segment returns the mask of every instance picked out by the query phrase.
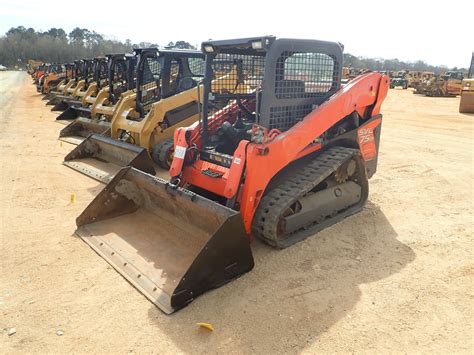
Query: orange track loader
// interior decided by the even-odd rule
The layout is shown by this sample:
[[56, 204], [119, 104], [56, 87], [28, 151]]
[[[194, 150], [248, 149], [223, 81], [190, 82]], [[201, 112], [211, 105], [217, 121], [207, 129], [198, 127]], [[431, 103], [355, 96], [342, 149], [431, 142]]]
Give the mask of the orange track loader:
[[[191, 126], [177, 129], [174, 135], [174, 154], [168, 182], [132, 168], [123, 168], [77, 219], [77, 234], [165, 313], [171, 313], [185, 306], [206, 291], [220, 286], [252, 269], [254, 264], [250, 246], [251, 239], [255, 237], [276, 248], [285, 248], [361, 210], [368, 198], [368, 180], [376, 171], [382, 119], [381, 108], [389, 87], [389, 78], [379, 73], [366, 73], [341, 86], [343, 56], [341, 44], [314, 40], [282, 39], [269, 36], [232, 40], [203, 42], [202, 49], [206, 56], [203, 101], [200, 120]], [[212, 77], [222, 70], [223, 61], [240, 63], [242, 69], [238, 81], [252, 88], [246, 93], [227, 92], [212, 84]]]

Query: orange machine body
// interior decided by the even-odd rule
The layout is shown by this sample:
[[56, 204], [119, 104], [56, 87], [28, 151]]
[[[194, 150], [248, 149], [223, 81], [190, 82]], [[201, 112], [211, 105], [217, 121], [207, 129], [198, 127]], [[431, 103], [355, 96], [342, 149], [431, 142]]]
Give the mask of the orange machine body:
[[[253, 217], [266, 188], [274, 177], [291, 163], [325, 147], [319, 138], [341, 120], [355, 111], [364, 119], [363, 123], [357, 130], [357, 143], [366, 164], [377, 157], [377, 146], [375, 142], [374, 130], [381, 125], [382, 119], [380, 113], [381, 105], [387, 94], [389, 86], [389, 77], [378, 73], [367, 73], [355, 78], [325, 102], [311, 112], [301, 121], [283, 133], [275, 130], [265, 133], [266, 139], [264, 143], [258, 144], [243, 139], [234, 153], [229, 168], [198, 159], [189, 165], [183, 164], [186, 156], [194, 145], [199, 149], [200, 141], [199, 136], [200, 124], [197, 123], [190, 127], [176, 129], [175, 134], [175, 156], [169, 172], [172, 177], [180, 176], [180, 185], [190, 184], [209, 191], [228, 199], [235, 198], [239, 206], [244, 221], [246, 232], [250, 236]], [[218, 173], [221, 178], [215, 179], [201, 172], [208, 170]], [[214, 116], [209, 120], [209, 127], [212, 132], [213, 120], [222, 120], [222, 117]], [[236, 118], [231, 114], [226, 119], [231, 120]]]

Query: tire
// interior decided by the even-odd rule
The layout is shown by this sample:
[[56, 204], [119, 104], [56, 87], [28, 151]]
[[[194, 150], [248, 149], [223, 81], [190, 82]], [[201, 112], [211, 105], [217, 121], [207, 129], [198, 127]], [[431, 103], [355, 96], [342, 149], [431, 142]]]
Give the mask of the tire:
[[169, 171], [171, 164], [172, 160], [174, 151], [174, 146], [173, 139], [166, 139], [154, 145], [151, 152], [151, 156], [154, 162], [164, 169]]

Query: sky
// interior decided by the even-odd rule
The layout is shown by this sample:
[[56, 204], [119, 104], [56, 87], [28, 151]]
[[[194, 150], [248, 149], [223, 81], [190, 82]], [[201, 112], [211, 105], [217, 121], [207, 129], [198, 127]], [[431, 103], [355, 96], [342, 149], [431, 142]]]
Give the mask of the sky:
[[[184, 40], [196, 45], [207, 39], [226, 39], [267, 35], [290, 38], [305, 38], [341, 42], [345, 47], [345, 52], [364, 57], [396, 58], [407, 61], [423, 60], [432, 65], [468, 67], [474, 47], [472, 20], [468, 20], [467, 15], [474, 16], [474, 0], [429, 1], [415, 0], [380, 1], [368, 0], [346, 1], [320, 1], [282, 0], [264, 1], [252, 0], [216, 1], [182, 0], [178, 1], [162, 0], [119, 1], [81, 0], [66, 1], [46, 0], [0, 0], [0, 36], [11, 28], [17, 26], [32, 27], [36, 30], [47, 30], [52, 27], [60, 27], [69, 32], [76, 27], [86, 28], [104, 35], [108, 38], [121, 40], [130, 39], [133, 43], [148, 42], [164, 45], [171, 41]], [[87, 13], [80, 13], [81, 9], [87, 9]]]

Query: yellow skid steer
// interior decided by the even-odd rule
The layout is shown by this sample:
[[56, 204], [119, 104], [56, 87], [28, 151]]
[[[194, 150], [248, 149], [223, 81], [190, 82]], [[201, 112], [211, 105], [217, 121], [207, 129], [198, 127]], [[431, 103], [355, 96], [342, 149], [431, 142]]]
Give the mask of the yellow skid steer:
[[[87, 138], [64, 158], [64, 164], [98, 180], [107, 183], [120, 167], [130, 166], [129, 151], [135, 152], [138, 148], [150, 155], [153, 162], [166, 169], [172, 160], [174, 150], [172, 140], [175, 128], [190, 125], [198, 120], [203, 91], [197, 84], [202, 79], [204, 71], [203, 52], [195, 51], [142, 49], [137, 49], [138, 56], [137, 71], [137, 88], [135, 93], [121, 100], [111, 122], [111, 137], [98, 139], [98, 135], [92, 135]], [[233, 68], [232, 72], [216, 79], [216, 82], [226, 82], [225, 90], [236, 92], [247, 92], [249, 87], [238, 81], [238, 65], [230, 63]], [[116, 152], [123, 150], [124, 154], [115, 154], [114, 157], [125, 157], [121, 163], [116, 159], [110, 160], [110, 148]]]
[[64, 98], [70, 97], [79, 84], [83, 86], [83, 82], [84, 60], [75, 60], [71, 67], [72, 73], [71, 77], [67, 78], [64, 83], [61, 83], [56, 90], [52, 91], [49, 96], [49, 100], [45, 105], [55, 105], [60, 102]]
[[86, 90], [77, 92], [77, 96], [80, 100], [80, 105], [70, 104], [67, 109], [62, 112], [55, 120], [71, 120], [77, 118], [79, 112], [83, 112], [86, 116], [89, 108], [95, 103], [98, 94], [102, 88], [108, 86], [108, 57], [102, 57], [98, 58], [95, 58], [93, 62], [93, 72], [92, 81], [87, 86]]
[[112, 55], [108, 55], [107, 81], [107, 85], [102, 85], [102, 87], [95, 97], [85, 97], [82, 102], [89, 101], [81, 106], [73, 106], [64, 111], [61, 115], [67, 114], [70, 118], [77, 118], [59, 132], [59, 139], [74, 144], [78, 144], [91, 134], [95, 133], [110, 136], [110, 122], [121, 101], [127, 96], [133, 94], [133, 90], [135, 86], [135, 70], [136, 56], [123, 54], [116, 54]]
[[46, 105], [54, 105], [54, 101], [56, 96], [65, 94], [67, 88], [74, 84], [76, 73], [76, 69], [77, 65], [74, 63], [65, 63], [64, 66], [64, 75], [61, 80], [55, 88], [51, 88], [48, 92], [43, 98], [43, 100], [47, 101]]
[[55, 104], [51, 110], [52, 111], [62, 111], [66, 110], [69, 106], [73, 105], [77, 105], [81, 104], [81, 100], [86, 93], [89, 86], [93, 81], [94, 68], [94, 64], [96, 61], [96, 59], [85, 59], [81, 61], [82, 68], [80, 72], [80, 76], [74, 86], [74, 84], [67, 88], [64, 95], [57, 95], [54, 100]]

